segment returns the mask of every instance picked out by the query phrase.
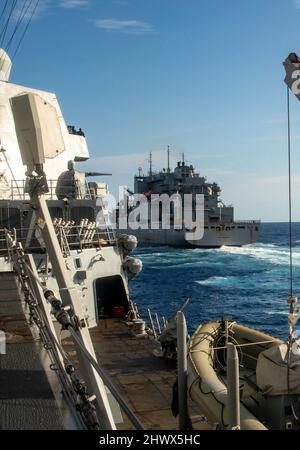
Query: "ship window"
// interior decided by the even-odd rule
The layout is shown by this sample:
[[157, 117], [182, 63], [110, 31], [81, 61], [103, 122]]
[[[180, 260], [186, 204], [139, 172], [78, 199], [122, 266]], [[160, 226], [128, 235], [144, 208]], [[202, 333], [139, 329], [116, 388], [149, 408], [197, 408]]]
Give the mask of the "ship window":
[[238, 226], [238, 229], [245, 229], [245, 226]]
[[215, 229], [215, 226], [211, 226], [211, 229]]
[[227, 225], [226, 230], [230, 230], [230, 227], [228, 226]]
[[235, 226], [232, 226], [231, 229], [235, 229]]
[[127, 314], [128, 310], [128, 303], [126, 290], [125, 290], [123, 278], [119, 275], [115, 275], [111, 276], [99, 278], [95, 281], [96, 296], [98, 315], [98, 319], [105, 318], [111, 318], [115, 316], [115, 311], [117, 310], [124, 309], [124, 314]]
[[208, 229], [208, 226], [204, 226], [204, 229]]
[[255, 230], [258, 231], [259, 231], [259, 229], [256, 225]]

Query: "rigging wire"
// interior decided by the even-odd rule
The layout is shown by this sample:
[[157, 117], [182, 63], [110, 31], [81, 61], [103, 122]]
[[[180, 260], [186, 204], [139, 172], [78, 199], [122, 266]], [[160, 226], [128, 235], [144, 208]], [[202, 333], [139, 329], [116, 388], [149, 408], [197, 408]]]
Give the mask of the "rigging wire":
[[290, 286], [290, 296], [294, 295], [293, 294], [293, 261], [292, 240], [292, 200], [291, 177], [291, 144], [290, 121], [290, 98], [289, 89], [287, 85], [287, 122], [288, 144], [288, 186], [289, 208], [289, 254]]
[[[18, 0], [13, 0], [7, 12], [8, 16], [0, 33], [0, 48], [2, 48], [7, 52], [11, 47], [12, 43], [21, 27], [25, 24], [25, 27], [20, 37], [18, 42], [16, 43], [15, 50], [11, 59], [11, 63], [13, 62], [18, 52], [27, 32], [30, 25], [39, 5], [40, 0], [25, 0], [22, 5], [18, 9]], [[2, 10], [0, 18], [0, 22], [4, 14], [8, 4], [10, 0], [6, 0], [5, 6]], [[14, 16], [17, 12], [16, 23], [12, 30], [10, 25], [14, 19]], [[4, 43], [9, 29], [11, 29], [10, 37], [9, 35], [5, 46]], [[3, 69], [4, 61], [3, 59], [0, 71]]]
[[31, 14], [24, 30], [22, 34], [18, 44], [14, 53], [11, 60], [13, 62], [17, 54], [22, 43], [30, 25], [35, 13], [40, 2], [40, 0], [37, 0], [32, 10]]
[[15, 36], [24, 19], [30, 8], [33, 2], [33, 0], [25, 0], [22, 7], [20, 10], [16, 24], [10, 38], [7, 43], [5, 47], [5, 51], [8, 53], [9, 50]]
[[12, 17], [13, 16], [13, 12], [16, 6], [18, 0], [13, 0], [8, 16], [3, 29], [0, 34], [0, 47], [3, 47], [4, 42], [7, 31], [9, 29], [9, 25]]
[[6, 8], [8, 4], [8, 0], [6, 0], [5, 4], [4, 5], [0, 14], [0, 23], [4, 15]]
[[[294, 306], [297, 300], [293, 293], [293, 263], [292, 240], [292, 199], [291, 176], [291, 144], [290, 121], [290, 97], [289, 88], [287, 85], [287, 127], [288, 149], [288, 185], [289, 207], [289, 257], [290, 279], [290, 296], [288, 302], [290, 305], [290, 316], [294, 311]], [[291, 360], [292, 352], [292, 347], [294, 340], [293, 332], [294, 330], [294, 325], [291, 324], [289, 318], [289, 332], [287, 344], [287, 391], [289, 395], [291, 390], [290, 381]], [[294, 418], [299, 424], [300, 420], [295, 411], [293, 403], [290, 404], [292, 412]]]
[[[8, 41], [4, 49], [5, 52], [8, 53], [14, 38], [22, 24], [23, 21], [24, 23], [24, 19], [30, 10], [30, 8], [33, 2], [33, 0], [25, 0], [22, 7], [20, 10], [18, 18], [14, 29], [9, 40]], [[5, 62], [4, 58], [0, 68], [1, 72], [5, 63]]]

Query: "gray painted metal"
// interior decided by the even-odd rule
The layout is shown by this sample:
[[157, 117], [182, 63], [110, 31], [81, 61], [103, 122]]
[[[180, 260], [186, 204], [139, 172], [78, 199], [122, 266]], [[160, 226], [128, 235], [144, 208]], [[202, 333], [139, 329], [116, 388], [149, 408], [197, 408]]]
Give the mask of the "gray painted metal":
[[177, 311], [177, 351], [178, 373], [178, 389], [179, 411], [179, 430], [185, 430], [189, 429], [190, 425], [190, 421], [188, 413], [187, 394], [187, 329], [185, 317], [182, 311]]
[[237, 351], [235, 345], [231, 343], [227, 343], [227, 387], [228, 397], [229, 419], [229, 429], [240, 429], [240, 406], [239, 383], [239, 360]]
[[[63, 305], [71, 306], [75, 314], [80, 320], [84, 319], [84, 313], [76, 288], [72, 285], [58, 241], [47, 206], [43, 193], [31, 198], [37, 209], [41, 225], [41, 231], [53, 268], [55, 268], [55, 273]], [[75, 342], [80, 367], [90, 392], [96, 396], [98, 417], [102, 428], [109, 430], [115, 429], [114, 421], [103, 382], [93, 367], [86, 363], [86, 359], [82, 356], [80, 346]], [[95, 354], [88, 328], [78, 328], [77, 333], [84, 345], [95, 359]]]

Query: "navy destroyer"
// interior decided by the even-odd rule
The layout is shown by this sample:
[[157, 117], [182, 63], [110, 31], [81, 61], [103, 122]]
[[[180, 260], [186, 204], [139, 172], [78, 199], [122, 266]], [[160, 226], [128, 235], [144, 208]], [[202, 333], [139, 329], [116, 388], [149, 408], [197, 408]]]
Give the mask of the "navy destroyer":
[[[152, 168], [152, 156], [150, 152], [150, 166], [148, 174], [144, 174], [140, 167], [139, 172], [134, 178], [134, 192], [128, 191], [130, 195], [143, 194], [148, 199], [149, 215], [151, 218], [152, 198], [166, 194], [170, 197], [177, 195], [183, 197], [190, 194], [194, 197], [198, 194], [203, 194], [203, 206], [204, 210], [203, 221], [204, 232], [202, 237], [198, 239], [190, 239], [188, 235], [192, 229], [184, 225], [178, 228], [174, 225], [175, 212], [171, 202], [170, 206], [170, 228], [165, 230], [162, 224], [164, 219], [163, 214], [165, 214], [161, 207], [159, 211], [158, 223], [153, 227], [149, 219], [148, 226], [142, 226], [135, 230], [129, 228], [131, 233], [137, 237], [140, 244], [153, 244], [186, 247], [218, 248], [222, 246], [242, 246], [256, 242], [259, 236], [260, 220], [234, 220], [234, 206], [224, 204], [220, 197], [221, 190], [217, 182], [209, 183], [205, 176], [200, 175], [193, 166], [185, 163], [184, 154], [173, 171], [170, 167], [170, 151], [168, 147], [168, 163], [167, 168], [155, 173]], [[195, 201], [192, 205], [194, 215], [196, 208]], [[129, 196], [129, 213], [132, 211]]]
[[[115, 233], [108, 220], [108, 213], [103, 200], [107, 190], [107, 183], [90, 181], [88, 177], [105, 174], [77, 171], [75, 164], [90, 158], [84, 132], [66, 124], [55, 94], [9, 82], [12, 61], [6, 52], [0, 48], [0, 336], [0, 359], [1, 381], [0, 404], [0, 428], [6, 430], [66, 430], [73, 429], [104, 430], [129, 429], [175, 429], [178, 425], [171, 411], [169, 399], [176, 376], [176, 365], [156, 356], [162, 348], [156, 339], [166, 327], [166, 321], [147, 310], [149, 327], [130, 298], [129, 282], [142, 268], [142, 261], [130, 255], [138, 243], [135, 237]], [[201, 415], [194, 411], [195, 427], [202, 427]]]

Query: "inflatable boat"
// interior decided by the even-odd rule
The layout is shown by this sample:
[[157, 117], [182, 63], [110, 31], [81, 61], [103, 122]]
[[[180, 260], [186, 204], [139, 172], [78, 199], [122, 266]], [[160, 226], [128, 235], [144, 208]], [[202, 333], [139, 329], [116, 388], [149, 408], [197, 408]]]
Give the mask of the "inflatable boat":
[[231, 342], [236, 345], [239, 357], [240, 397], [240, 414], [241, 418], [240, 429], [245, 430], [290, 429], [299, 429], [300, 410], [299, 406], [300, 394], [300, 363], [299, 348], [289, 349], [286, 343], [264, 332], [227, 320], [217, 322], [210, 322], [199, 326], [189, 342], [188, 349], [188, 386], [190, 398], [199, 405], [201, 413], [205, 415], [210, 422], [216, 424], [216, 428], [228, 429], [228, 400], [226, 380], [226, 343]]

